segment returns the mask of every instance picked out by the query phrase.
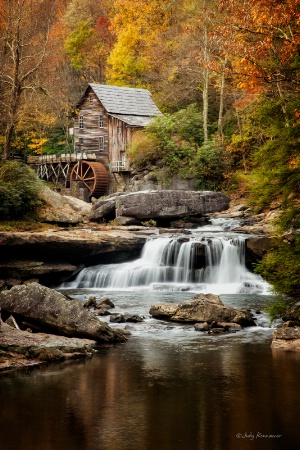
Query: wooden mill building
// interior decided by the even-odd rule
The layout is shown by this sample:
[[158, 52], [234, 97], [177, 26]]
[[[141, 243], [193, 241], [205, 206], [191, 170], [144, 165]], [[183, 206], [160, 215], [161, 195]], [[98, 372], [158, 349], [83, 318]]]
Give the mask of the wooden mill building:
[[149, 91], [145, 89], [121, 87], [97, 84], [90, 84], [77, 105], [77, 112], [74, 124], [74, 139], [75, 153], [86, 152], [95, 154], [97, 159], [109, 165], [110, 171], [115, 172], [128, 170], [128, 163], [126, 155], [126, 151], [128, 147], [133, 141], [135, 132], [143, 128], [152, 120], [154, 116], [161, 114], [154, 102]]
[[66, 187], [75, 183], [79, 187], [86, 190], [88, 197], [98, 197], [116, 190], [114, 183], [119, 173], [119, 178], [130, 171], [126, 151], [133, 141], [136, 131], [142, 129], [156, 116], [162, 114], [154, 102], [149, 91], [145, 89], [120, 87], [100, 84], [89, 84], [77, 105], [73, 131], [74, 139], [74, 152], [66, 155], [44, 155], [38, 158], [38, 163], [34, 162], [39, 177], [57, 184], [64, 178]]

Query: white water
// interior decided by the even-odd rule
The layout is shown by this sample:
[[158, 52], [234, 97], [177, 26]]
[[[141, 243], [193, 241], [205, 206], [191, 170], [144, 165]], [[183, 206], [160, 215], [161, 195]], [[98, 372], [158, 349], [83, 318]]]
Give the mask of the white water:
[[193, 235], [176, 237], [164, 236], [156, 238], [150, 238], [145, 244], [140, 258], [132, 262], [117, 264], [99, 265], [83, 269], [72, 282], [64, 283], [63, 288], [88, 288], [116, 290], [137, 289], [143, 289], [165, 291], [187, 291], [219, 294], [269, 294], [269, 286], [261, 277], [250, 272], [245, 265], [245, 236], [226, 233], [222, 230], [235, 225], [230, 221], [216, 219], [212, 225], [193, 230]]

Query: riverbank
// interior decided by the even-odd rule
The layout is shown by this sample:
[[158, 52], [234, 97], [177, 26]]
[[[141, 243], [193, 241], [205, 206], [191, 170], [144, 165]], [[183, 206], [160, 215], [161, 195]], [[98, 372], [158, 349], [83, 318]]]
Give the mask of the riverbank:
[[88, 339], [70, 338], [42, 333], [35, 333], [19, 330], [1, 321], [0, 332], [0, 373], [31, 367], [51, 362], [91, 357], [95, 351], [96, 341]]

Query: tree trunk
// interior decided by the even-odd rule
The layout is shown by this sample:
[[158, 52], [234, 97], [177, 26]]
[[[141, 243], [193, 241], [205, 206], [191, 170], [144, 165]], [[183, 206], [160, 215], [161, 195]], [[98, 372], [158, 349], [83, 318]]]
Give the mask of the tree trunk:
[[284, 95], [283, 95], [281, 87], [280, 82], [277, 82], [276, 85], [277, 85], [277, 89], [279, 94], [279, 96], [282, 102], [282, 109], [285, 119], [285, 126], [288, 127], [289, 127], [289, 121], [287, 113], [286, 105]]
[[225, 83], [225, 72], [226, 58], [223, 65], [223, 69], [221, 77], [220, 96], [219, 110], [218, 125], [218, 132], [221, 138], [222, 144], [223, 142], [223, 123], [224, 103]]
[[[203, 83], [203, 124], [204, 142], [208, 141], [208, 105], [209, 101], [208, 97], [209, 85], [209, 79], [208, 56], [208, 33], [206, 20], [204, 20], [203, 30], [204, 52], [204, 60]], [[203, 2], [203, 8], [205, 8], [206, 4], [205, 0]]]
[[[236, 110], [237, 122], [240, 135], [242, 138], [243, 133], [242, 124], [238, 109], [236, 107]], [[244, 170], [245, 175], [248, 172], [246, 158], [245, 151], [246, 150], [242, 149], [242, 158]]]
[[14, 128], [14, 123], [13, 121], [9, 121], [7, 124], [5, 132], [4, 145], [3, 155], [3, 159], [6, 160], [10, 159], [11, 148], [11, 144]]
[[209, 73], [208, 69], [204, 69], [204, 78], [203, 97], [203, 126], [204, 138], [204, 142], [208, 140], [208, 105], [209, 101], [208, 97], [209, 83]]
[[11, 149], [11, 145], [13, 134], [15, 128], [17, 112], [19, 107], [22, 90], [20, 86], [18, 86], [18, 78], [19, 74], [18, 70], [20, 66], [18, 64], [15, 70], [14, 85], [11, 95], [10, 108], [9, 116], [6, 124], [4, 144], [3, 159], [6, 160], [10, 159]]

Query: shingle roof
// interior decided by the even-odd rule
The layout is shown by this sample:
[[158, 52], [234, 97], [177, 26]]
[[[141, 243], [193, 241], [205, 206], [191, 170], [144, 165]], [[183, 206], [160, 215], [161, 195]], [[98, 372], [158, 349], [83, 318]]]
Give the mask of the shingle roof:
[[111, 114], [110, 112], [110, 116], [115, 117], [119, 119], [128, 125], [135, 127], [144, 127], [148, 125], [153, 119], [153, 116], [149, 117], [150, 116], [139, 116], [129, 115], [115, 114]]
[[147, 89], [133, 88], [129, 88], [97, 84], [89, 84], [108, 113], [132, 116], [141, 116], [152, 117], [156, 115], [161, 115], [160, 111], [153, 101], [150, 93]]

